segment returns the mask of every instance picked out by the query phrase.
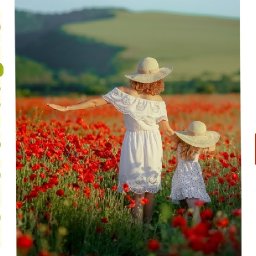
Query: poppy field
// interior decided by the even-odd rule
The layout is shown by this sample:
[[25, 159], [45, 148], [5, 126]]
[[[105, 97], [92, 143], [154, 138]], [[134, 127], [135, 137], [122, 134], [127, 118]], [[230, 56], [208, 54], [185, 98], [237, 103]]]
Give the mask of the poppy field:
[[[134, 206], [134, 201], [128, 185], [123, 193], [117, 193], [118, 166], [122, 141], [125, 130], [121, 114], [111, 105], [104, 106], [93, 109], [61, 112], [49, 108], [46, 104], [51, 103], [63, 105], [75, 104], [85, 99], [69, 98], [17, 98], [16, 103], [16, 193], [17, 249], [18, 255], [45, 256], [104, 256], [153, 255], [166, 256], [213, 255], [241, 255], [241, 191], [240, 168], [241, 164], [240, 139], [240, 94], [227, 94], [225, 95], [181, 95], [163, 96], [166, 103], [170, 125], [175, 130], [185, 129], [192, 120], [200, 120], [206, 123], [208, 129], [217, 131], [222, 135], [215, 152], [201, 155], [200, 162], [207, 190], [211, 198], [211, 203], [205, 204], [198, 202], [201, 212], [201, 223], [194, 225], [191, 221], [191, 212], [172, 204], [168, 198], [171, 190], [171, 180], [176, 164], [176, 155], [173, 149], [170, 138], [162, 134], [164, 154], [162, 176], [162, 190], [156, 194], [152, 225], [142, 225], [133, 221], [130, 211]], [[140, 204], [146, 204], [148, 200], [142, 199]]]

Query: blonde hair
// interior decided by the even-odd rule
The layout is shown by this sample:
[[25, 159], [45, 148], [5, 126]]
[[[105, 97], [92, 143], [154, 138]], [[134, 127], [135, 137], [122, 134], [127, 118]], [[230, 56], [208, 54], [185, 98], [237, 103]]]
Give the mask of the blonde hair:
[[136, 81], [130, 80], [130, 84], [131, 88], [135, 89], [138, 93], [143, 94], [158, 95], [162, 92], [164, 91], [164, 82], [162, 79], [151, 83], [141, 83]]
[[194, 160], [196, 154], [204, 154], [208, 152], [209, 151], [208, 148], [203, 148], [195, 147], [186, 143], [183, 141], [177, 136], [175, 136], [175, 140], [176, 146], [180, 145], [181, 151], [180, 153], [181, 159], [186, 160]]

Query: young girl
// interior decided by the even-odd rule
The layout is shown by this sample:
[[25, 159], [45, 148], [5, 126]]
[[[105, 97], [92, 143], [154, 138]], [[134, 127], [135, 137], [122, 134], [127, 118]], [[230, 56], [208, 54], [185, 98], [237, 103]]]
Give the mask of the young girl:
[[213, 151], [218, 140], [219, 140], [220, 136], [217, 132], [213, 131], [207, 131], [206, 126], [203, 122], [199, 121], [193, 121], [189, 126], [188, 130], [184, 131], [176, 131], [174, 136], [174, 140], [176, 143], [177, 155], [178, 163], [175, 171], [172, 178], [171, 197], [173, 203], [179, 203], [183, 206], [184, 205], [189, 208], [192, 208], [193, 212], [193, 222], [197, 224], [200, 220], [200, 216], [199, 207], [196, 207], [196, 202], [199, 200], [205, 202], [210, 202], [211, 200], [206, 190], [204, 182], [202, 175], [202, 171], [198, 160], [200, 153], [205, 153], [208, 151]]
[[[99, 98], [94, 99], [75, 105], [65, 107], [53, 104], [47, 104], [53, 108], [62, 111], [82, 109], [99, 106], [109, 103], [113, 104], [117, 110], [123, 113], [126, 130], [122, 146], [119, 170], [118, 185], [118, 191], [122, 193], [124, 186], [128, 185], [131, 192], [134, 192], [135, 206], [132, 211], [134, 217], [140, 221], [144, 220], [145, 224], [151, 221], [153, 210], [154, 194], [158, 192], [161, 187], [162, 156], [163, 154], [162, 144], [159, 127], [169, 135], [173, 135], [173, 131], [169, 126], [165, 102], [164, 102], [159, 94], [164, 90], [164, 85], [163, 78], [167, 76], [172, 71], [166, 67], [159, 68], [158, 62], [154, 58], [146, 57], [138, 64], [136, 72], [126, 76], [130, 81], [130, 86], [114, 88], [113, 90]], [[142, 207], [141, 200], [144, 196], [149, 202]]]

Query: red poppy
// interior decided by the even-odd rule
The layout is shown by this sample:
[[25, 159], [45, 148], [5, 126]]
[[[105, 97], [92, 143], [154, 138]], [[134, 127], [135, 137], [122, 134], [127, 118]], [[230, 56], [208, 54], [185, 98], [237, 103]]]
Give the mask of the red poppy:
[[197, 200], [195, 203], [195, 205], [200, 207], [204, 205], [204, 201], [201, 200]]
[[225, 181], [225, 179], [221, 177], [218, 177], [218, 183], [223, 184]]
[[24, 166], [25, 165], [19, 162], [16, 162], [16, 169], [19, 170], [23, 168]]
[[176, 214], [179, 215], [183, 215], [186, 211], [186, 209], [184, 208], [180, 208], [176, 210]]
[[46, 250], [43, 250], [39, 252], [38, 255], [39, 256], [51, 256], [51, 253]]
[[237, 217], [241, 217], [241, 208], [239, 209], [234, 209], [232, 212], [233, 215]]
[[85, 187], [83, 193], [84, 191], [84, 195], [88, 198], [90, 197], [91, 191], [89, 187]]
[[154, 239], [149, 239], [147, 245], [148, 250], [152, 251], [156, 251], [160, 249], [160, 242], [158, 240]]
[[232, 151], [230, 154], [231, 159], [232, 158], [236, 157], [235, 156], [235, 155]]
[[173, 217], [172, 222], [172, 226], [175, 227], [183, 228], [186, 227], [187, 223], [186, 219], [182, 216], [180, 215], [176, 215], [178, 216]]
[[46, 174], [44, 173], [40, 173], [40, 176], [42, 179], [46, 178]]
[[209, 220], [211, 220], [213, 217], [213, 211], [211, 209], [207, 208], [208, 209], [204, 209], [200, 214], [200, 215], [202, 219], [202, 221]]
[[60, 196], [60, 197], [64, 196], [64, 190], [62, 189], [60, 189], [56, 191], [56, 195]]
[[229, 219], [225, 217], [220, 217], [222, 218], [217, 219], [216, 224], [217, 227], [223, 228], [227, 227], [229, 223]]
[[23, 203], [21, 201], [17, 201], [16, 204], [16, 209], [20, 209], [22, 207]]
[[33, 239], [31, 235], [29, 234], [21, 234], [21, 235], [17, 237], [17, 247], [21, 249], [30, 249], [33, 245]]
[[142, 205], [148, 204], [149, 203], [149, 199], [143, 197], [143, 199], [142, 197], [140, 201]]
[[136, 205], [135, 200], [131, 199], [129, 205], [126, 207], [130, 208], [134, 208]]
[[171, 156], [173, 157], [168, 161], [170, 163], [168, 164], [175, 165], [177, 162], [177, 160], [175, 156]]
[[108, 218], [107, 217], [103, 217], [102, 219], [101, 217], [101, 222], [105, 224], [108, 223]]
[[118, 185], [113, 185], [111, 189], [112, 191], [116, 191], [118, 187], [116, 186]]
[[125, 183], [124, 185], [123, 183], [123, 188], [124, 192], [127, 192], [125, 193], [129, 192], [130, 188], [129, 190], [129, 185]]

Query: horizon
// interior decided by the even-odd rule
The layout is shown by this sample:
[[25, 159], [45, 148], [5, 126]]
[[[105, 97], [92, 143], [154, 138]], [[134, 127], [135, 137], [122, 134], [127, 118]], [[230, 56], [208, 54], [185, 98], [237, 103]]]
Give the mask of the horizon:
[[107, 8], [124, 9], [135, 12], [159, 12], [172, 13], [196, 16], [203, 16], [218, 17], [240, 19], [240, 0], [224, 0], [221, 2], [217, 2], [214, 0], [190, 0], [188, 3], [187, 0], [169, 0], [167, 3], [166, 0], [159, 0], [158, 2], [147, 0], [142, 0], [139, 2], [136, 0], [129, 0], [125, 2], [120, 2], [117, 0], [100, 0], [94, 1], [74, 0], [71, 2], [68, 0], [61, 0], [61, 5], [57, 3], [60, 1], [45, 0], [44, 2], [37, 0], [15, 0], [15, 9], [17, 10], [43, 14], [58, 14], [87, 9], [99, 9]]
[[84, 10], [104, 9], [111, 9], [122, 10], [137, 13], [164, 13], [176, 15], [186, 16], [205, 17], [216, 18], [225, 19], [240, 20], [240, 17], [227, 16], [223, 16], [215, 14], [210, 14], [196, 13], [180, 12], [176, 11], [160, 10], [133, 10], [128, 8], [120, 7], [81, 7], [83, 8], [72, 9], [65, 11], [45, 12], [25, 9], [15, 8], [15, 11], [25, 12], [30, 13], [42, 15], [60, 15], [69, 13], [74, 12], [78, 12]]

